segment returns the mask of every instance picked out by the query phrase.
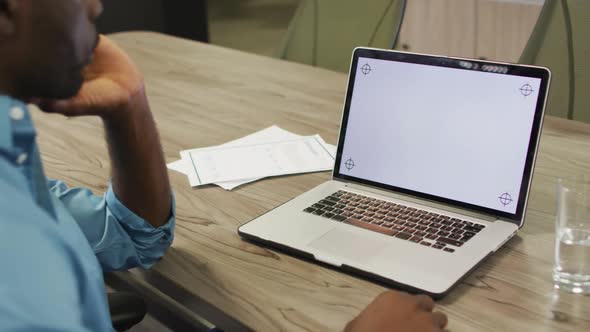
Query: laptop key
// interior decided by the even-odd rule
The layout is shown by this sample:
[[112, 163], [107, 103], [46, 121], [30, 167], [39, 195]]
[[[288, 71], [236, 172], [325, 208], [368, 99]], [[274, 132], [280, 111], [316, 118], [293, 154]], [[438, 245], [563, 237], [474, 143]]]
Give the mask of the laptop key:
[[336, 204], [336, 202], [331, 201], [327, 200], [323, 200], [318, 203], [330, 206], [335, 206]]
[[435, 240], [439, 238], [440, 237], [434, 234], [430, 234], [425, 237], [430, 240]]
[[436, 240], [439, 242], [444, 243], [458, 247], [461, 247], [463, 244], [463, 242], [456, 240], [451, 239], [443, 237], [441, 237]]
[[415, 243], [420, 243], [422, 241], [422, 237], [418, 236], [414, 236], [408, 240]]
[[326, 213], [325, 214], [324, 212], [323, 217], [327, 218], [331, 218], [335, 215], [333, 213], [329, 212]]
[[412, 234], [416, 231], [413, 228], [405, 227], [403, 232], [404, 232], [408, 234]]
[[455, 233], [453, 233], [448, 236], [449, 238], [454, 240], [458, 240], [462, 238], [462, 235]]
[[316, 210], [312, 212], [312, 214], [320, 216], [324, 214], [324, 211], [320, 210]]
[[465, 233], [464, 232], [462, 228], [453, 228], [454, 229], [450, 232], [452, 233], [461, 234]]
[[346, 220], [347, 218], [346, 216], [340, 215], [336, 215], [331, 218], [332, 220], [341, 221], [339, 222]]
[[360, 221], [356, 219], [351, 218], [347, 218], [344, 222], [345, 223], [362, 228], [380, 233], [391, 236], [395, 235], [397, 232], [394, 230], [376, 225]]
[[476, 235], [475, 233], [471, 232], [467, 232], [463, 233], [463, 236], [466, 237], [472, 237]]
[[453, 253], [454, 251], [455, 253], [455, 249], [450, 248], [446, 247], [443, 249], [443, 250], [447, 252]]
[[470, 241], [469, 240], [473, 237], [469, 236], [464, 236], [460, 238], [459, 241], [464, 242]]
[[412, 236], [413, 235], [409, 234], [403, 232], [401, 232], [397, 234], [396, 237], [401, 239], [406, 240], [412, 237]]
[[419, 243], [422, 244], [422, 245], [430, 247], [432, 244], [426, 241], [423, 241]]
[[305, 209], [304, 212], [309, 213], [311, 213], [315, 211], [316, 209], [310, 207], [310, 208]]
[[464, 229], [464, 230], [468, 232], [470, 232], [477, 233], [481, 231], [481, 230], [482, 229], [471, 226], [466, 226], [462, 228]]
[[431, 246], [432, 248], [439, 249], [439, 250], [444, 248], [444, 247], [437, 244], [435, 244]]

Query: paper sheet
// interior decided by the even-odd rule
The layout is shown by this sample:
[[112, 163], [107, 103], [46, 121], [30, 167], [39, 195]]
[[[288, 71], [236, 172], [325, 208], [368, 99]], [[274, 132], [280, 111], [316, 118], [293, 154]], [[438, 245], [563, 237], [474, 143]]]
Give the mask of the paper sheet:
[[[282, 129], [276, 126], [273, 126], [265, 129], [242, 138], [227, 143], [217, 147], [232, 147], [241, 146], [278, 141], [302, 137]], [[184, 159], [184, 158], [169, 164], [168, 163], [168, 168], [184, 174], [188, 176], [193, 172], [193, 168], [189, 159]], [[251, 179], [217, 182], [214, 184], [218, 185], [226, 190], [232, 190], [239, 186], [259, 180], [261, 178], [251, 178]], [[332, 156], [336, 156], [336, 146], [328, 144], [324, 145]], [[332, 164], [329, 169], [332, 169], [333, 163]]]
[[205, 148], [186, 151], [181, 152], [182, 159], [190, 160], [194, 170], [189, 176], [191, 186], [197, 186], [219, 182], [239, 180], [319, 171], [332, 169], [335, 156], [331, 155], [320, 136], [316, 135], [279, 141], [238, 146]]

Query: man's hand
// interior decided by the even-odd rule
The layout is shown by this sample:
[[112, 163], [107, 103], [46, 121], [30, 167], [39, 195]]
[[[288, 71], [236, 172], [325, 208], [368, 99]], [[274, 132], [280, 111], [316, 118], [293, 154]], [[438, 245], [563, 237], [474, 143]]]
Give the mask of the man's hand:
[[71, 99], [63, 100], [41, 101], [39, 106], [45, 111], [62, 114], [66, 116], [76, 116], [93, 115], [108, 120], [122, 112], [134, 109], [133, 105], [138, 103], [143, 104], [143, 100], [139, 101], [135, 99], [145, 99], [143, 77], [135, 65], [125, 53], [105, 36], [101, 36], [92, 61], [83, 71], [84, 82], [77, 96]]
[[435, 305], [433, 300], [429, 297], [424, 295], [414, 296], [404, 293], [390, 291], [380, 295], [355, 319], [349, 323], [345, 330], [347, 332], [382, 332], [391, 331], [400, 332], [413, 331], [420, 332], [443, 331], [447, 324], [447, 317], [442, 313], [433, 311]]
[[44, 111], [62, 114], [66, 116], [79, 116], [92, 115], [101, 117], [104, 122], [111, 159], [112, 179], [113, 188], [117, 197], [125, 206], [155, 227], [165, 224], [171, 217], [171, 191], [166, 167], [159, 138], [146, 96], [143, 78], [136, 66], [124, 52], [106, 37], [101, 36], [92, 61], [83, 71], [84, 82], [77, 96], [71, 99], [54, 101], [42, 101], [38, 104]]

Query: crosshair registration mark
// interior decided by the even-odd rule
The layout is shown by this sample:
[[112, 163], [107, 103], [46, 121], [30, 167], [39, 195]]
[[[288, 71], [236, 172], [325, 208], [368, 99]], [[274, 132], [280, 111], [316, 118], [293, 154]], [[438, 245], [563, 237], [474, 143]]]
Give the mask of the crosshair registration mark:
[[361, 67], [361, 71], [365, 76], [371, 73], [372, 69], [370, 65], [367, 63]]
[[505, 206], [506, 206], [512, 203], [514, 201], [509, 193], [503, 193], [499, 198], [500, 202]]
[[528, 84], [524, 84], [520, 89], [521, 93], [526, 97], [531, 96], [534, 91], [531, 85], [527, 83]]
[[353, 169], [356, 166], [353, 160], [351, 158], [349, 159], [345, 162], [345, 166], [349, 171]]

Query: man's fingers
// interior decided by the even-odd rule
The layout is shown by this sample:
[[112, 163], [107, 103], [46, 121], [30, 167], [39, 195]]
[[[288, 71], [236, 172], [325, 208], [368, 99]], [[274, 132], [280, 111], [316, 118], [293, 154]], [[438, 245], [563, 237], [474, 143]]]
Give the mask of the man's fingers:
[[447, 314], [445, 314], [441, 312], [435, 312], [433, 313], [432, 314], [432, 319], [435, 325], [436, 326], [442, 328], [440, 329], [444, 329], [447, 325], [448, 323], [448, 319], [446, 315]]
[[419, 308], [421, 309], [429, 312], [433, 310], [435, 306], [435, 302], [429, 296], [423, 295], [418, 295], [415, 297]]

